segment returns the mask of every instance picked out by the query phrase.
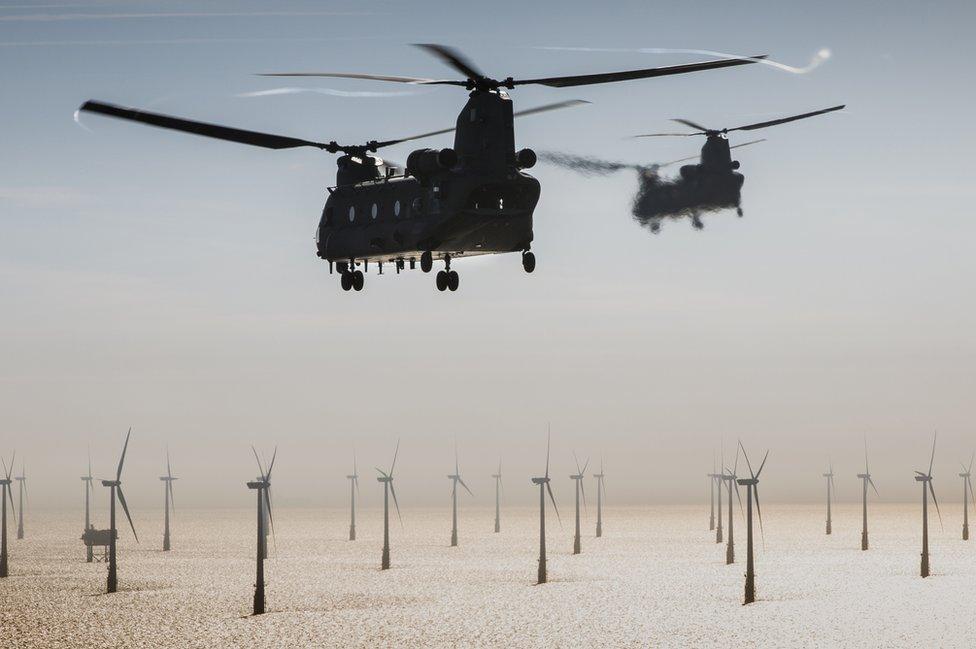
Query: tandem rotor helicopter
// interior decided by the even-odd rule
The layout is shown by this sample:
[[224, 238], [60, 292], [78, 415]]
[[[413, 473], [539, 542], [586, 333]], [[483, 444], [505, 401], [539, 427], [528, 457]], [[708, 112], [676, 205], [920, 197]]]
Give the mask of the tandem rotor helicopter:
[[[585, 103], [571, 100], [514, 113], [507, 90], [530, 84], [561, 88], [682, 74], [755, 63], [766, 56], [720, 59], [697, 63], [606, 73], [524, 79], [507, 78], [499, 80], [486, 76], [460, 52], [439, 44], [418, 44], [420, 48], [433, 55], [462, 75], [461, 81], [351, 73], [275, 73], [261, 76], [333, 77], [426, 85], [449, 85], [469, 90], [469, 98], [457, 118], [456, 127], [403, 138], [352, 145], [304, 140], [188, 120], [96, 101], [87, 101], [79, 110], [178, 131], [272, 149], [283, 149], [308, 146], [340, 154], [335, 187], [330, 187], [316, 235], [317, 255], [340, 274], [342, 290], [362, 290], [370, 261], [376, 264], [380, 274], [387, 263], [398, 272], [419, 262], [422, 272], [430, 272], [436, 259], [445, 265], [436, 275], [437, 290], [458, 290], [458, 273], [450, 267], [453, 259], [467, 256], [519, 252], [525, 272], [533, 272], [537, 263], [531, 250], [533, 213], [540, 196], [540, 182], [523, 171], [535, 165], [537, 155], [527, 147], [516, 152], [513, 117]], [[374, 155], [377, 149], [454, 130], [454, 148], [417, 150], [409, 154], [405, 170]]]
[[[682, 137], [702, 135], [707, 137], [699, 155], [659, 164], [642, 165], [610, 161], [557, 152], [540, 152], [539, 156], [541, 160], [576, 171], [585, 175], [605, 175], [624, 169], [637, 170], [640, 185], [633, 201], [632, 212], [634, 219], [657, 234], [664, 218], [679, 219], [688, 215], [695, 229], [704, 229], [700, 214], [723, 209], [735, 209], [738, 216], [743, 216], [741, 205], [741, 190], [745, 177], [737, 171], [741, 165], [731, 157], [731, 150], [765, 141], [761, 139], [730, 146], [727, 134], [736, 131], [752, 131], [844, 109], [845, 104], [815, 111], [731, 128], [710, 129], [686, 119], [671, 120], [696, 130], [689, 133], [655, 133], [632, 136], [636, 138], [677, 136]], [[661, 168], [695, 159], [699, 163], [681, 166], [679, 176], [673, 179], [662, 179], [658, 172]]]

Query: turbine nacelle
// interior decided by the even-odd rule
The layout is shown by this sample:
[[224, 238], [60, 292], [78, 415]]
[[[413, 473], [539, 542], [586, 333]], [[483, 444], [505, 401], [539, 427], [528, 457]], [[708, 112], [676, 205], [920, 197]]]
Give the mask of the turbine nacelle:
[[750, 485], [754, 485], [758, 484], [758, 479], [754, 478], [737, 478], [736, 480], [739, 485], [745, 486]]
[[250, 481], [246, 483], [247, 487], [250, 489], [265, 489], [270, 487], [270, 482], [261, 480], [257, 480], [255, 481]]
[[546, 477], [534, 477], [536, 478], [531, 478], [531, 482], [534, 484], [540, 485], [545, 484], [550, 482], [550, 478]]

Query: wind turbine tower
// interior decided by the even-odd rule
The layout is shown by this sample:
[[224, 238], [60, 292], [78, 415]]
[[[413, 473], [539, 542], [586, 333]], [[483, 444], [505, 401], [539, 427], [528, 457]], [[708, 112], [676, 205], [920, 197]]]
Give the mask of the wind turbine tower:
[[500, 496], [502, 485], [501, 481], [502, 477], [501, 470], [501, 459], [499, 459], [498, 472], [491, 475], [495, 480], [495, 506], [496, 504], [495, 510], [494, 533], [500, 533]]
[[758, 487], [759, 477], [768, 457], [768, 449], [758, 471], [753, 472], [747, 454], [739, 441], [739, 446], [750, 470], [751, 478], [738, 478], [736, 483], [747, 487], [747, 564], [745, 578], [744, 604], [749, 604], [755, 602], [755, 581], [752, 515], [753, 501], [755, 502], [761, 532], [762, 534], [762, 524], [761, 511], [758, 493]]
[[549, 466], [550, 436], [547, 436], [546, 470], [544, 477], [536, 477], [531, 479], [532, 483], [539, 486], [540, 490], [540, 552], [538, 568], [538, 575], [537, 584], [547, 583], [546, 545], [545, 522], [545, 495], [547, 491], [552, 502], [558, 520], [559, 515], [551, 488], [549, 474]]
[[594, 474], [593, 477], [597, 479], [597, 512], [596, 535], [597, 538], [602, 537], [602, 501], [604, 490], [604, 480], [605, 476], [603, 466], [603, 460], [601, 457], [600, 470], [599, 474]]
[[356, 497], [359, 492], [358, 475], [358, 471], [355, 450], [354, 452], [354, 469], [352, 474], [345, 476], [350, 482], [351, 512], [351, 518], [349, 534], [349, 540], [352, 541], [356, 540]]
[[116, 522], [116, 498], [121, 504], [129, 523], [136, 541], [138, 544], [138, 538], [122, 490], [121, 475], [128, 443], [131, 432], [131, 427], [127, 434], [118, 465], [117, 472], [115, 480], [101, 480], [102, 486], [110, 488], [110, 531], [109, 554], [109, 566], [107, 584], [107, 593], [113, 593], [117, 591], [117, 540], [118, 536]]
[[381, 561], [381, 569], [386, 570], [390, 568], [389, 520], [389, 497], [392, 494], [398, 517], [402, 527], [402, 521], [393, 483], [395, 465], [398, 453], [399, 441], [398, 439], [396, 446], [393, 460], [388, 473], [376, 468], [380, 475], [377, 479], [384, 487], [384, 528], [383, 547]]
[[575, 532], [574, 539], [573, 554], [581, 554], [581, 534], [580, 507], [581, 493], [584, 505], [585, 507], [585, 492], [583, 488], [583, 481], [585, 477], [585, 471], [588, 465], [588, 459], [582, 468], [580, 468], [575, 452], [574, 459], [576, 461], [577, 473], [569, 476], [575, 483]]
[[172, 476], [169, 452], [167, 447], [167, 475], [159, 478], [164, 484], [164, 524], [163, 551], [170, 551], [171, 547], [170, 538], [170, 513], [171, 507], [175, 512], [175, 504], [173, 499], [172, 482], [178, 479]]
[[473, 494], [463, 480], [459, 472], [459, 468], [457, 446], [455, 442], [455, 473], [447, 476], [452, 482], [452, 522], [451, 547], [456, 547], [458, 544], [458, 492], [457, 488], [459, 483], [472, 497]]
[[22, 459], [22, 470], [21, 475], [15, 478], [18, 483], [19, 498], [18, 511], [18, 520], [17, 539], [20, 540], [24, 538], [24, 505], [26, 493], [26, 479], [25, 468]]
[[862, 524], [861, 547], [862, 551], [866, 551], [869, 547], [868, 536], [867, 502], [868, 488], [869, 483], [877, 495], [879, 495], [870, 473], [869, 468], [867, 448], [865, 436], [864, 448], [865, 446], [865, 472], [856, 476], [862, 480]]
[[[93, 490], [93, 478], [91, 470], [91, 459], [89, 450], [88, 475], [80, 478], [85, 484], [85, 531], [92, 529], [91, 520], [91, 498]], [[93, 545], [86, 543], [86, 562], [93, 563]]]
[[834, 474], [832, 468], [832, 464], [828, 462], [828, 472], [821, 475], [826, 479], [827, 485], [827, 503], [826, 526], [826, 535], [831, 535], [832, 531], [832, 519], [831, 515], [832, 493], [834, 486]]
[[14, 452], [9, 469], [3, 462], [3, 473], [0, 477], [0, 498], [2, 513], [0, 513], [0, 578], [4, 578], [8, 577], [8, 548], [7, 525], [7, 503], [9, 499], [12, 513], [14, 511], [14, 507], [11, 489], [12, 482], [11, 477], [15, 459], [15, 454]]
[[921, 484], [922, 488], [922, 512], [923, 516], [922, 547], [920, 571], [921, 577], [928, 577], [930, 573], [928, 545], [928, 495], [930, 492], [938, 514], [941, 526], [941, 515], [932, 483], [932, 468], [934, 460], [936, 437], [934, 437], [929, 469], [927, 474], [916, 470], [915, 480]]
[[[963, 464], [963, 472], [957, 475], [963, 479], [963, 497], [964, 517], [962, 533], [962, 540], [969, 540], [968, 510], [969, 496], [973, 496], [973, 488], [971, 480], [971, 472], [974, 458], [976, 458], [976, 452], [971, 458], [968, 468]], [[973, 500], [976, 501], [976, 495]]]
[[272, 459], [266, 473], [255, 448], [251, 447], [260, 470], [260, 478], [246, 483], [248, 488], [256, 491], [257, 501], [257, 538], [256, 561], [256, 577], [253, 601], [253, 615], [259, 615], [265, 613], [265, 591], [264, 562], [267, 557], [267, 531], [264, 526], [269, 523], [273, 527], [273, 517], [271, 513], [271, 504], [269, 492], [271, 474], [276, 456], [276, 447], [273, 453]]

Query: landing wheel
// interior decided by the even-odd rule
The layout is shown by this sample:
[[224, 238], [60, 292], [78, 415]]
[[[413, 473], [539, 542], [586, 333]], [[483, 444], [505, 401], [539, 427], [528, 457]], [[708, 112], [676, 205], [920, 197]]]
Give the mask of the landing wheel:
[[524, 269], [526, 273], [531, 273], [535, 270], [536, 264], [536, 259], [534, 253], [527, 251], [522, 254], [522, 264]]
[[362, 290], [364, 286], [364, 276], [362, 271], [357, 270], [351, 273], [352, 279], [352, 286], [354, 290], [358, 292]]
[[432, 270], [433, 260], [432, 254], [429, 250], [421, 255], [421, 268], [424, 273], [428, 273]]
[[651, 224], [650, 229], [653, 234], [658, 234], [660, 231], [660, 224], [656, 223], [652, 223], [654, 224]]
[[741, 218], [743, 215], [743, 211], [741, 207], [737, 207], [736, 210], [737, 216]]
[[705, 227], [703, 223], [700, 219], [696, 218], [692, 220], [693, 227], [697, 230], [701, 230]]
[[459, 286], [459, 277], [456, 271], [451, 270], [446, 272], [447, 278], [447, 286], [449, 290], [453, 292], [457, 290]]
[[436, 286], [439, 291], [445, 291], [448, 287], [449, 279], [449, 275], [448, 271], [440, 270], [436, 275]]
[[352, 273], [347, 271], [343, 271], [341, 275], [340, 285], [344, 291], [348, 291], [353, 287], [353, 282]]

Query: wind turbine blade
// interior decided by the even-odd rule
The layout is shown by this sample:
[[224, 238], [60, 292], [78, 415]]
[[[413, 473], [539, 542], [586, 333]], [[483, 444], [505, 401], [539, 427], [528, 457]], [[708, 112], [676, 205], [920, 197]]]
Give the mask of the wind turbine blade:
[[869, 477], [868, 480], [869, 484], [871, 485], [875, 492], [878, 497], [880, 497], [880, 495], [874, 483], [873, 484], [873, 479]]
[[549, 482], [546, 482], [545, 484], [553, 506], [555, 512], [557, 516], [557, 520], [558, 520], [561, 527], [561, 518], [558, 512], [558, 508], [554, 499], [554, 496]]
[[933, 444], [932, 451], [928, 473], [929, 476], [931, 476], [934, 462], [934, 457], [936, 445], [937, 436], [937, 432], [936, 432], [933, 439]]
[[935, 505], [940, 522], [940, 527], [944, 532], [944, 528], [939, 507], [934, 490], [931, 479], [927, 481], [927, 482], [933, 501]]
[[259, 467], [259, 473], [262, 480], [264, 480], [266, 475], [260, 459], [258, 455], [254, 446], [252, 444], [252, 451], [256, 460], [257, 464]]
[[738, 482], [733, 479], [733, 482], [735, 486], [735, 490], [738, 501], [739, 506], [740, 518], [743, 512], [743, 508], [741, 499], [740, 488]]
[[751, 464], [748, 458], [748, 456], [740, 440], [738, 442], [739, 447], [742, 451], [744, 457], [747, 463], [747, 466], [749, 469], [751, 477], [755, 480], [756, 476], [752, 469]]
[[974, 503], [976, 503], [976, 494], [974, 494], [972, 482], [970, 477], [967, 476], [966, 481], [970, 491], [970, 495], [971, 495]]
[[760, 529], [764, 549], [765, 549], [764, 538], [763, 522], [761, 512], [758, 490], [758, 483], [753, 486], [753, 492], [756, 505]]
[[88, 451], [88, 477], [91, 478], [92, 476], [91, 455], [90, 450], [90, 446], [89, 444]]
[[[390, 476], [393, 476], [394, 470], [398, 455], [398, 451], [400, 440], [398, 439], [396, 444], [394, 456], [389, 473]], [[391, 486], [392, 488], [392, 483]]]
[[548, 480], [549, 476], [549, 466], [550, 452], [551, 430], [551, 425], [547, 433], [547, 444], [546, 463], [546, 467], [545, 476]]
[[458, 451], [457, 440], [456, 435], [454, 439], [455, 453], [455, 475], [460, 475], [459, 468]]
[[129, 523], [136, 541], [139, 542], [137, 534], [132, 520], [127, 505], [121, 485], [119, 485], [116, 487], [118, 499], [123, 509], [127, 519]]
[[469, 488], [459, 476], [458, 481], [464, 488], [472, 497], [474, 496], [470, 489]]
[[167, 488], [169, 492], [170, 498], [170, 505], [171, 509], [175, 512], [175, 500], [173, 491], [172, 480], [168, 480], [167, 483]]
[[[2, 464], [3, 472], [5, 479], [10, 480], [11, 471], [8, 470], [5, 460], [0, 456], [0, 464]], [[15, 457], [15, 454], [12, 458], [12, 464]]]
[[374, 469], [384, 477], [387, 478], [389, 477], [388, 474], [381, 469], [377, 467]]
[[864, 437], [865, 466], [865, 474], [870, 475], [868, 460], [868, 452], [866, 440], [866, 434]]
[[168, 445], [166, 450], [167, 464], [167, 474], [169, 478], [172, 478], [170, 459], [170, 455]]
[[403, 526], [402, 519], [395, 490], [394, 485], [392, 481], [389, 482], [391, 494], [393, 498], [398, 518], [402, 528]]
[[739, 455], [739, 449], [737, 446], [736, 451], [735, 459], [732, 472], [732, 475], [735, 476], [737, 475], [737, 466]]
[[357, 495], [360, 495], [360, 489], [358, 481], [358, 474], [354, 474], [354, 476], [353, 480]]
[[119, 481], [121, 478], [121, 474], [129, 440], [131, 432], [131, 426], [128, 430], [123, 449], [118, 465], [116, 477], [116, 481]]
[[11, 485], [8, 484], [3, 487], [7, 494], [9, 498], [12, 512], [11, 513], [12, 516], [16, 517], [16, 512], [13, 498]]
[[762, 462], [758, 470], [755, 475], [755, 478], [758, 479], [763, 469], [769, 454], [769, 450], [767, 450]]
[[974, 460], [975, 458], [976, 460], [976, 452], [974, 452], [971, 456], [970, 462], [968, 467], [967, 467], [966, 473], [971, 473]]
[[[584, 510], [584, 513], [586, 510], [586, 500], [584, 483], [585, 481], [581, 479], [579, 482]], [[585, 465], [584, 470], [585, 472]]]
[[268, 514], [268, 520], [270, 524], [271, 532], [274, 547], [276, 551], [276, 538], [274, 528], [272, 505], [270, 490], [270, 485], [264, 489], [265, 506]]
[[586, 471], [588, 467], [589, 460], [588, 457], [583, 466], [582, 472], [581, 470], [580, 474], [582, 475], [585, 474]]
[[267, 474], [265, 478], [266, 481], [270, 481], [271, 477], [271, 473], [275, 462], [277, 450], [277, 446], [276, 445], [273, 452], [273, 456], [268, 468]]

